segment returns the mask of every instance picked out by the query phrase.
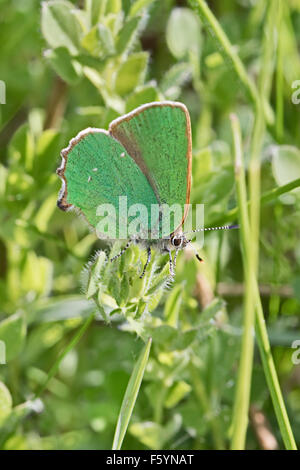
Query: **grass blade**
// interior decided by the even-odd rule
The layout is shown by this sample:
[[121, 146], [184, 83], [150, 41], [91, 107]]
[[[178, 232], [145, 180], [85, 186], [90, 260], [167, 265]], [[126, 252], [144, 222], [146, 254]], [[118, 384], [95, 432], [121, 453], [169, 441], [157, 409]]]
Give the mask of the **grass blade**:
[[[283, 82], [283, 58], [282, 43], [279, 39], [277, 46], [276, 76], [276, 136], [278, 141], [281, 142], [282, 140], [284, 129], [284, 105]], [[280, 39], [282, 30], [281, 24], [283, 20], [283, 16], [282, 11], [283, 9], [282, 0], [278, 0], [277, 25], [277, 30], [278, 36]]]
[[247, 203], [246, 183], [242, 151], [241, 134], [239, 122], [236, 116], [232, 114], [231, 121], [235, 152], [235, 165], [236, 187], [239, 214], [240, 232], [240, 241], [242, 249], [245, 284], [244, 310], [243, 321], [243, 329], [240, 359], [233, 414], [232, 429], [233, 431], [231, 445], [231, 449], [237, 449], [241, 450], [245, 448], [246, 437], [248, 425], [248, 417], [250, 398], [252, 370], [253, 361], [254, 341], [255, 303], [253, 298], [252, 279], [253, 267], [250, 246], [249, 234], [250, 230]]
[[117, 424], [113, 441], [112, 450], [120, 450], [123, 442], [132, 413], [137, 397], [143, 377], [148, 360], [152, 340], [153, 339], [149, 338], [139, 357], [138, 361], [136, 363], [127, 386], [127, 388], [123, 400], [118, 418]]
[[255, 281], [256, 301], [256, 326], [257, 340], [264, 371], [269, 390], [284, 444], [287, 450], [298, 450], [285, 406], [275, 366], [272, 354], [264, 316], [257, 283]]

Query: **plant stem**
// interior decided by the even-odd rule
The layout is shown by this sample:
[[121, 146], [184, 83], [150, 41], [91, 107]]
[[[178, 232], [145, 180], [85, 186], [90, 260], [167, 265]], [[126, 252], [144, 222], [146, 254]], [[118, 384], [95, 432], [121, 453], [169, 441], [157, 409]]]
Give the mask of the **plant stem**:
[[283, 21], [282, 8], [282, 0], [278, 0], [277, 32], [278, 37], [277, 50], [276, 75], [276, 136], [278, 141], [281, 143], [283, 135], [283, 123], [284, 119], [283, 100], [283, 63], [282, 48], [282, 44], [279, 38], [281, 37], [281, 22]]
[[255, 280], [254, 285], [256, 300], [256, 324], [257, 340], [263, 365], [264, 371], [271, 397], [284, 444], [287, 450], [297, 450], [296, 442], [295, 441], [287, 412], [285, 406], [275, 366], [272, 355], [263, 311], [256, 280]]
[[242, 251], [245, 282], [244, 312], [243, 319], [243, 330], [241, 346], [241, 351], [233, 413], [231, 449], [244, 449], [248, 424], [248, 415], [250, 398], [254, 343], [254, 329], [255, 315], [252, 284], [253, 262], [251, 255], [251, 246], [249, 238], [250, 227], [249, 222], [247, 204], [245, 173], [242, 152], [241, 135], [239, 122], [236, 116], [232, 115], [231, 120], [235, 152], [235, 165], [236, 187], [238, 204], [240, 227], [240, 240]]
[[273, 76], [274, 66], [274, 58], [276, 47], [275, 42], [274, 25], [276, 25], [278, 4], [278, 0], [269, 3], [267, 8], [266, 23], [264, 26], [263, 47], [263, 51], [261, 59], [261, 64], [258, 87], [258, 99], [256, 103], [254, 127], [253, 131], [250, 160], [249, 169], [249, 189], [251, 205], [250, 206], [250, 224], [252, 243], [252, 254], [255, 273], [257, 272], [259, 260], [259, 243], [260, 221], [261, 165], [260, 157], [263, 144], [263, 139], [266, 125], [266, 121], [272, 121], [273, 116], [270, 116], [270, 106], [269, 102]]

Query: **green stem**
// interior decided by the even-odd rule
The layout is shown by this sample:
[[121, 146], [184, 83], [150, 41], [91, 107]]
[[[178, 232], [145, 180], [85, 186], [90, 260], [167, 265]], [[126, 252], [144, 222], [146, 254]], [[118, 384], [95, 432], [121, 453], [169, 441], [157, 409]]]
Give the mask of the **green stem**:
[[269, 100], [273, 77], [274, 67], [274, 57], [276, 49], [274, 36], [274, 24], [276, 25], [278, 5], [278, 0], [268, 3], [266, 19], [264, 26], [263, 45], [262, 50], [261, 65], [258, 83], [258, 91], [259, 95], [256, 105], [254, 126], [252, 140], [249, 170], [249, 189], [251, 205], [250, 206], [250, 224], [252, 243], [252, 255], [255, 273], [258, 271], [259, 253], [260, 211], [261, 175], [261, 163], [260, 159], [266, 125], [266, 121], [271, 121]]
[[254, 278], [254, 284], [256, 299], [256, 326], [257, 340], [263, 365], [264, 371], [271, 397], [281, 434], [286, 450], [297, 450], [296, 442], [295, 441], [289, 419], [286, 409], [273, 359], [264, 316], [260, 297], [257, 283]]
[[232, 115], [231, 120], [235, 152], [235, 166], [236, 186], [240, 227], [240, 241], [242, 249], [245, 284], [244, 313], [243, 318], [243, 331], [241, 345], [241, 351], [233, 413], [231, 449], [244, 449], [245, 445], [248, 423], [248, 415], [250, 399], [251, 383], [253, 359], [254, 343], [254, 330], [255, 314], [253, 298], [252, 280], [253, 266], [253, 259], [251, 255], [251, 247], [249, 237], [250, 228], [248, 215], [247, 202], [245, 173], [242, 152], [241, 135], [239, 122], [236, 116]]
[[260, 216], [260, 201], [261, 185], [260, 180], [261, 176], [260, 161], [260, 156], [262, 145], [262, 141], [265, 129], [265, 124], [262, 106], [258, 106], [256, 113], [252, 142], [252, 145], [249, 168], [249, 186], [250, 204], [249, 208], [250, 228], [252, 243], [252, 253], [254, 269], [256, 273], [258, 266], [259, 246]]
[[278, 0], [278, 6], [277, 27], [278, 39], [277, 50], [276, 73], [276, 136], [278, 141], [281, 142], [283, 135], [283, 128], [284, 116], [283, 101], [284, 98], [283, 93], [283, 64], [282, 45], [282, 41], [280, 41], [281, 33], [281, 22], [283, 21], [282, 8], [282, 0]]
[[163, 417], [164, 404], [167, 393], [167, 389], [165, 385], [163, 383], [162, 386], [156, 402], [155, 404], [154, 415], [154, 422], [160, 424], [162, 423]]
[[59, 366], [61, 362], [64, 358], [77, 344], [91, 323], [94, 319], [95, 313], [92, 313], [85, 321], [76, 333], [70, 342], [63, 351], [58, 357], [48, 373], [45, 381], [38, 390], [35, 395], [34, 399], [38, 398], [43, 392], [46, 388], [51, 379], [55, 376], [58, 370]]

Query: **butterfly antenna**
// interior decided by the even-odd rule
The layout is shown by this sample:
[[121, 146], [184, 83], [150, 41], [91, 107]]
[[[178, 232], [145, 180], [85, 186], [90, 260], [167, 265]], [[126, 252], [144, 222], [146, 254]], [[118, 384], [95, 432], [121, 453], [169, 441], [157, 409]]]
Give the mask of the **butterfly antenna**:
[[187, 244], [191, 247], [194, 252], [195, 255], [198, 261], [202, 263], [203, 262], [205, 261], [200, 257], [198, 253], [192, 244], [192, 240], [190, 239], [191, 240], [187, 240]]
[[[211, 227], [196, 229], [193, 230], [189, 232], [184, 232], [184, 234], [188, 233], [192, 233], [204, 231], [212, 231], [221, 230], [238, 229], [239, 227], [239, 225], [224, 225], [226, 226]], [[190, 238], [188, 241], [187, 239], [187, 244], [189, 244], [194, 252], [196, 257], [199, 261], [200, 262], [204, 262], [204, 260], [200, 257], [198, 253], [192, 244], [192, 240]]]
[[184, 232], [184, 234], [189, 233], [201, 232], [206, 231], [226, 230], [233, 229], [238, 229], [239, 227], [239, 225], [225, 225], [223, 226], [213, 227], [209, 227], [196, 229], [186, 232]]

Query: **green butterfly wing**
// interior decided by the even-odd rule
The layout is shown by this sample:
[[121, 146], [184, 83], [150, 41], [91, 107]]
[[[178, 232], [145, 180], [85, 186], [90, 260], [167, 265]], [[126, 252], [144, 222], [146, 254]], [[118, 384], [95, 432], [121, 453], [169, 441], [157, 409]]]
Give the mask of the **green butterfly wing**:
[[[170, 102], [155, 102], [144, 105], [124, 116], [117, 119], [110, 124], [109, 133], [120, 142], [138, 165], [150, 183], [160, 204], [166, 204], [170, 206], [177, 204], [181, 205], [183, 216], [179, 227], [187, 214], [185, 204], [189, 203], [191, 180], [191, 157], [192, 150], [190, 117], [187, 109], [182, 103]], [[167, 236], [178, 228], [178, 223], [174, 220], [170, 227], [170, 232], [160, 234], [163, 236]]]
[[119, 196], [127, 196], [127, 205], [142, 204], [146, 207], [149, 215], [146, 226], [151, 228], [151, 204], [158, 204], [155, 194], [147, 178], [133, 159], [129, 155], [123, 145], [105, 131], [98, 129], [86, 129], [71, 141], [69, 147], [61, 152], [63, 159], [61, 167], [57, 171], [63, 182], [57, 205], [64, 211], [74, 207], [78, 208], [92, 226], [96, 228], [99, 223], [98, 206], [105, 204], [110, 204], [116, 209], [116, 218], [112, 214], [112, 219], [108, 224], [113, 230], [107, 229], [104, 235], [108, 238], [124, 238], [120, 232], [120, 222], [125, 214], [119, 213]]

